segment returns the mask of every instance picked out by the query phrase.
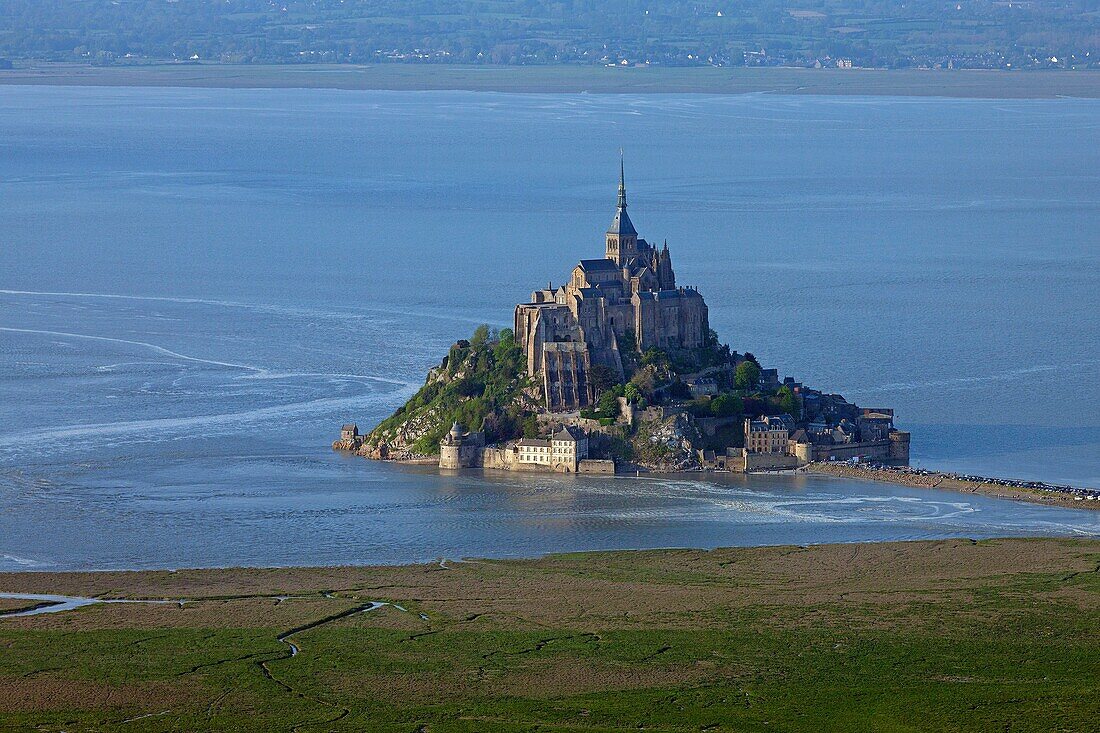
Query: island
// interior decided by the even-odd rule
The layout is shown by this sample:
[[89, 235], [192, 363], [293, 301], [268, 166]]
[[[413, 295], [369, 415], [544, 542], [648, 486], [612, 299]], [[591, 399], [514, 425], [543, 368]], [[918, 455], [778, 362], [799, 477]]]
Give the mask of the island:
[[620, 164], [617, 208], [604, 238], [604, 256], [580, 261], [564, 284], [549, 283], [515, 308], [512, 328], [479, 327], [470, 338], [457, 341], [412, 398], [368, 433], [360, 434], [356, 423], [346, 423], [332, 447], [374, 459], [437, 464], [443, 470], [474, 468], [572, 473], [708, 470], [739, 472], [798, 469], [811, 463], [852, 460], [899, 466], [908, 464], [910, 435], [894, 426], [894, 410], [882, 406], [862, 407], [761, 365], [753, 354], [734, 351], [710, 328], [706, 300], [696, 288], [678, 284], [667, 241], [659, 246], [640, 237], [629, 215], [624, 170]]

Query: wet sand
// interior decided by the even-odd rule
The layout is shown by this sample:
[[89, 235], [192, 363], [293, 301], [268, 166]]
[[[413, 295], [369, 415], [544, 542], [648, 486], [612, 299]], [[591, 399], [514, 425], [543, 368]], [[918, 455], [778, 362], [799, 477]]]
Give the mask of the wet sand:
[[306, 88], [360, 90], [453, 90], [526, 93], [653, 93], [845, 95], [1021, 99], [1069, 97], [1100, 98], [1100, 71], [1013, 72], [989, 70], [925, 70], [761, 68], [622, 68], [555, 66], [528, 67], [384, 64], [380, 65], [305, 65], [154, 64], [145, 66], [100, 67], [63, 63], [28, 63], [0, 72], [0, 84], [40, 85], [241, 88]]

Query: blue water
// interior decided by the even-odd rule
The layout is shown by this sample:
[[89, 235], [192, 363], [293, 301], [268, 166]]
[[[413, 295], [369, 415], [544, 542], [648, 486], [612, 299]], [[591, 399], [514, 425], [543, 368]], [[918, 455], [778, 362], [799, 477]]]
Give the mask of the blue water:
[[392, 562], [470, 555], [510, 556], [595, 548], [793, 543], [1019, 534], [1100, 534], [1100, 514], [819, 477], [580, 478], [438, 473], [340, 457], [327, 448], [341, 422], [368, 427], [404, 401], [450, 344], [481, 322], [508, 325], [513, 304], [548, 280], [561, 281], [577, 259], [602, 254], [602, 234], [613, 212], [618, 147], [625, 147], [632, 217], [644, 237], [669, 240], [680, 282], [700, 287], [723, 339], [791, 375], [864, 404], [892, 406], [913, 437], [914, 464], [1100, 487], [1100, 103], [1093, 100], [1010, 101], [748, 96], [631, 96], [0, 87], [0, 570]]

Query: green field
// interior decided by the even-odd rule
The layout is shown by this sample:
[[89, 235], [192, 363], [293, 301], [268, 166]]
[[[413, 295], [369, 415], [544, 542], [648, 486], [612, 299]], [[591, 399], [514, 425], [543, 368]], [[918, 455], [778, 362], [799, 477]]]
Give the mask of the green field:
[[[1037, 540], [955, 541], [700, 551], [681, 550], [560, 555], [529, 561], [448, 562], [406, 567], [0, 575], [0, 591], [189, 600], [183, 604], [102, 604], [52, 615], [0, 619], [0, 730], [98, 730], [429, 731], [1089, 731], [1100, 721], [1100, 540]], [[398, 603], [371, 611], [355, 612], [376, 599]]]
[[315, 88], [397, 90], [455, 90], [542, 93], [682, 93], [737, 94], [760, 92], [784, 94], [926, 96], [973, 98], [1007, 98], [1100, 97], [1100, 71], [1060, 71], [1041, 72], [897, 70], [856, 69], [738, 68], [615, 68], [570, 66], [535, 66], [531, 67], [385, 64], [381, 65], [285, 65], [175, 64], [121, 67], [93, 67], [84, 65], [38, 63], [0, 72], [0, 84], [241, 88]]

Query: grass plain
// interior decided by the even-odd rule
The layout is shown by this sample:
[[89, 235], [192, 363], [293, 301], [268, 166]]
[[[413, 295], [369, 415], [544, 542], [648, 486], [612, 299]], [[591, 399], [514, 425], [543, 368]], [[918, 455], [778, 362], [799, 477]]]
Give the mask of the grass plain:
[[1036, 98], [1073, 97], [1100, 98], [1100, 71], [1063, 71], [1039, 72], [852, 69], [754, 68], [675, 67], [613, 68], [586, 66], [475, 66], [392, 64], [368, 65], [274, 65], [172, 64], [99, 67], [68, 63], [33, 63], [0, 72], [0, 84], [238, 88], [316, 88], [394, 90], [459, 90], [534, 93], [684, 93], [729, 94], [755, 93], [892, 96], [930, 96], [980, 98]]
[[[0, 573], [0, 591], [179, 600], [182, 604], [99, 604], [51, 615], [0, 618], [0, 729], [38, 731], [390, 731], [444, 733], [475, 731], [1089, 731], [1100, 721], [1100, 540], [1023, 539], [570, 554], [532, 560], [451, 562], [391, 567], [243, 569], [99, 573]], [[373, 600], [397, 604], [364, 611]]]

